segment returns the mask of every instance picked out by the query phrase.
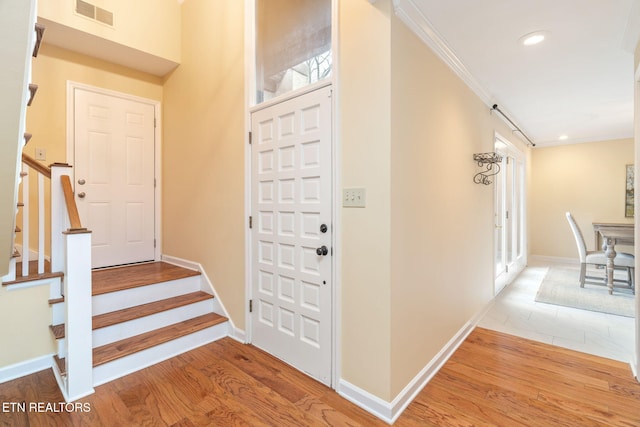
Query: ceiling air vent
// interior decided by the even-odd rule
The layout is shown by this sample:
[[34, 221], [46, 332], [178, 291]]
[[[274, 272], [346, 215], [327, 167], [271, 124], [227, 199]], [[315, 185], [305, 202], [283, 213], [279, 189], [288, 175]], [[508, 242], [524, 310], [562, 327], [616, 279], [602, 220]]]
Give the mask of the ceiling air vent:
[[113, 26], [113, 13], [98, 7], [96, 9], [96, 20], [110, 26]]
[[92, 19], [95, 19], [95, 6], [91, 4], [81, 0], [76, 0], [76, 12], [81, 15], [88, 17]]
[[76, 7], [75, 9], [78, 14], [92, 19], [107, 25], [113, 26], [114, 18], [113, 13], [104, 9], [97, 7], [92, 4], [82, 0], [76, 0]]

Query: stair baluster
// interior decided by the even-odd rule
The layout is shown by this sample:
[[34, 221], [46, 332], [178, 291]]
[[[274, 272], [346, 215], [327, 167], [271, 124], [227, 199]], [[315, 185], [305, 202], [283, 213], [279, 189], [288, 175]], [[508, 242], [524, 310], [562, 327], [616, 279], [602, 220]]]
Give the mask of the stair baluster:
[[22, 169], [23, 174], [22, 179], [22, 200], [24, 204], [22, 211], [22, 255], [21, 259], [22, 263], [22, 271], [21, 273], [23, 277], [29, 276], [30, 246], [29, 242], [30, 206], [29, 200], [30, 196], [30, 183], [28, 170], [28, 166], [23, 162]]

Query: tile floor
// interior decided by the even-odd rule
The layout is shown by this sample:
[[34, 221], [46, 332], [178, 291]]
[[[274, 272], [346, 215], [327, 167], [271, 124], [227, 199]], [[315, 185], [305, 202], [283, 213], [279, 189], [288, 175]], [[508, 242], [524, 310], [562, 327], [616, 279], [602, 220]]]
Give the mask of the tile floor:
[[630, 362], [633, 356], [635, 335], [635, 319], [631, 318], [535, 302], [535, 298], [538, 288], [548, 269], [548, 265], [532, 264], [523, 270], [521, 274], [497, 296], [493, 306], [480, 322], [478, 326], [510, 334], [624, 362]]

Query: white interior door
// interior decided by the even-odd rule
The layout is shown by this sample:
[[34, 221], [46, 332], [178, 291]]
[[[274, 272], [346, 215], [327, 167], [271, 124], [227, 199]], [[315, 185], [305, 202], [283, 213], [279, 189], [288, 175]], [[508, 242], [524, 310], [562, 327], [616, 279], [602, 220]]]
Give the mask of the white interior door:
[[329, 86], [254, 112], [251, 116], [252, 126], [252, 290], [251, 335], [254, 344], [326, 384], [331, 384], [332, 309], [331, 188], [331, 87]]
[[151, 104], [79, 88], [74, 89], [74, 144], [75, 194], [79, 212], [83, 225], [92, 231], [92, 268], [102, 267], [153, 260], [155, 256], [154, 157], [155, 151], [154, 130], [155, 107]]

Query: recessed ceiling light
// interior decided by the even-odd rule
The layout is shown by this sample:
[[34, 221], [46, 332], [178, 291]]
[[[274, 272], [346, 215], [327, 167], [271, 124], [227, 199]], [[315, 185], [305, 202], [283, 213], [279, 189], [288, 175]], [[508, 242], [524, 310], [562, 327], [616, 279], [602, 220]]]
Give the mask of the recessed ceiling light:
[[561, 140], [566, 140], [568, 139], [568, 135], [562, 134], [564, 135], [560, 135], [558, 139]]
[[519, 41], [521, 45], [528, 46], [532, 46], [540, 43], [546, 39], [547, 33], [544, 31], [537, 31], [525, 35], [520, 37]]

